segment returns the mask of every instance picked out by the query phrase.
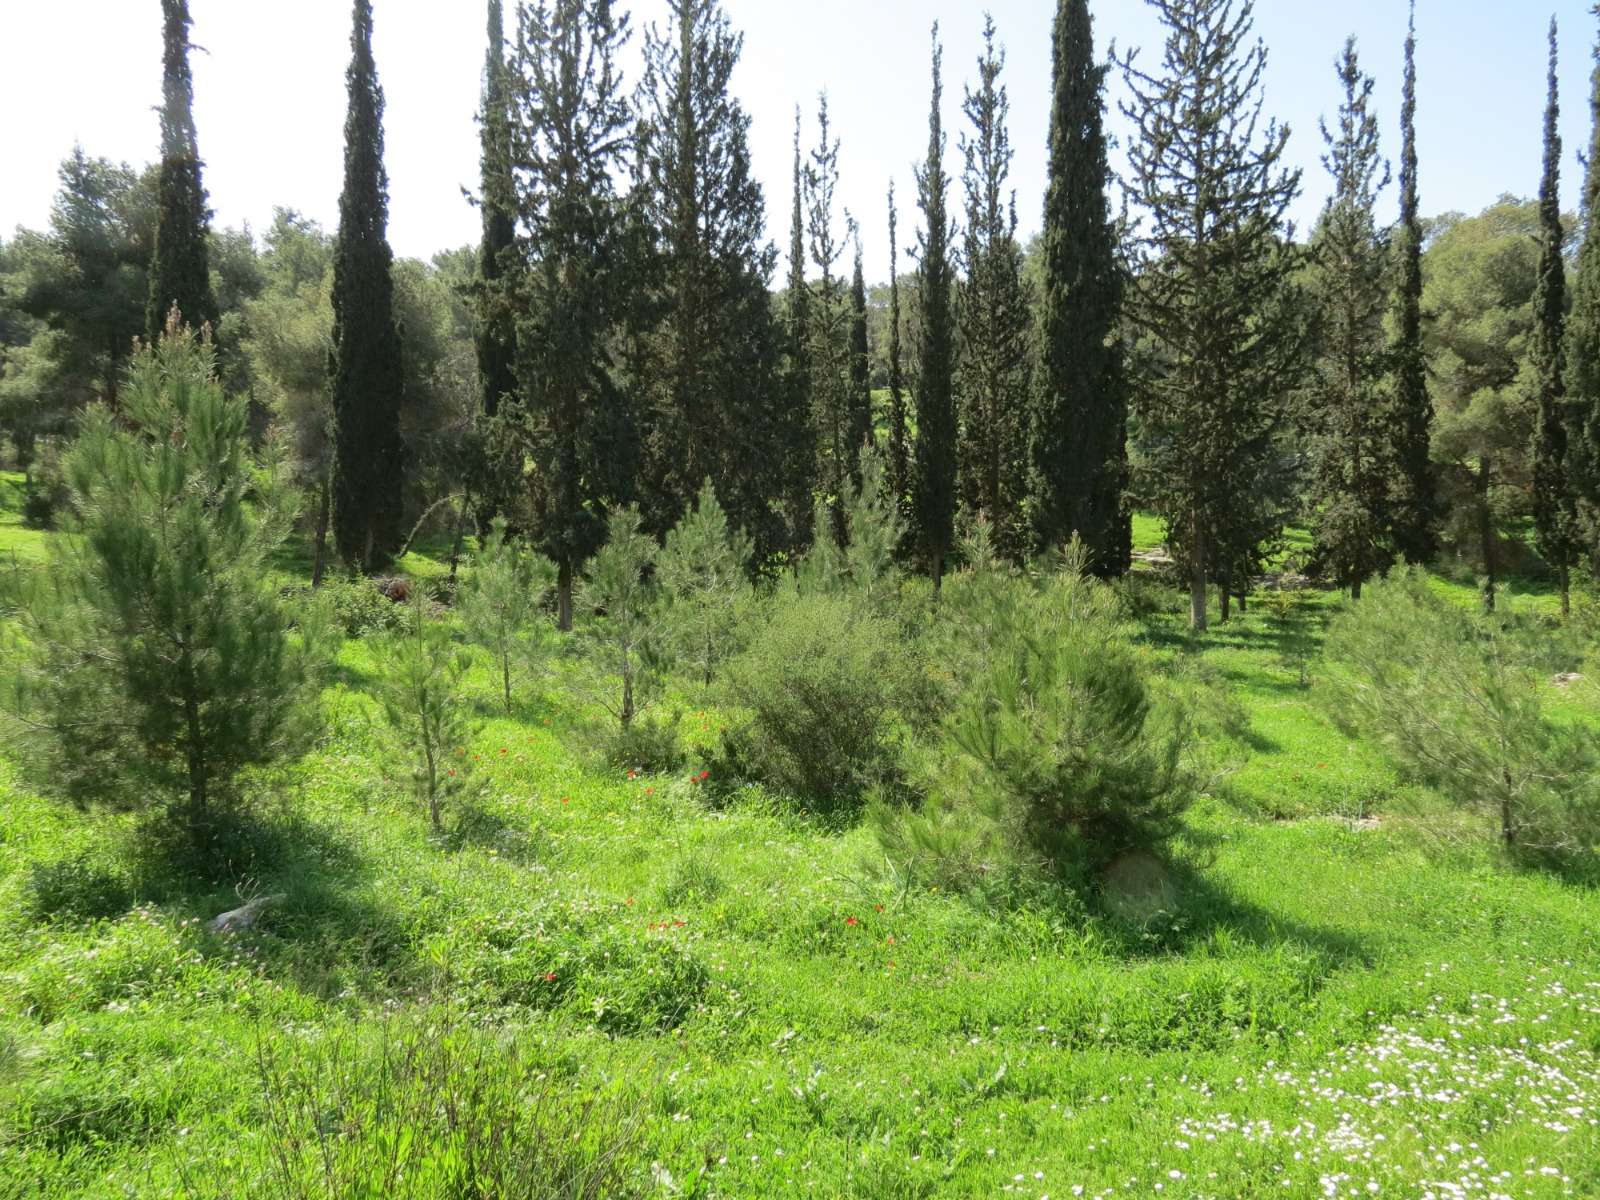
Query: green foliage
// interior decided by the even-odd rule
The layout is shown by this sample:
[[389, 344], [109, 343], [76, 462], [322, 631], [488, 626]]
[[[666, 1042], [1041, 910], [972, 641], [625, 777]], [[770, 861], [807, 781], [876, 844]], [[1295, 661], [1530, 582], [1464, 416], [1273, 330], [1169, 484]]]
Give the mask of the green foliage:
[[929, 878], [943, 885], [976, 886], [988, 875], [1021, 869], [1081, 883], [1126, 853], [1154, 849], [1172, 835], [1192, 793], [1180, 765], [1188, 734], [1182, 717], [1158, 710], [1138, 661], [1129, 648], [1116, 593], [1079, 573], [1087, 555], [1079, 548], [1074, 567], [1037, 587], [1024, 580], [979, 580], [988, 627], [981, 659], [941, 729], [947, 741], [929, 756], [922, 778], [929, 793], [919, 813], [876, 812], [884, 851], [915, 879]]
[[130, 372], [119, 415], [92, 409], [64, 463], [72, 498], [69, 535], [53, 543], [49, 566], [28, 581], [7, 657], [15, 664], [8, 704], [42, 784], [75, 800], [167, 810], [196, 850], [218, 835], [243, 797], [242, 773], [296, 756], [317, 725], [316, 679], [323, 649], [315, 611], [300, 610], [298, 637], [266, 566], [291, 529], [293, 502], [272, 462], [259, 465], [249, 454], [247, 405], [225, 394], [214, 376], [214, 351], [187, 333], [171, 327], [157, 350], [145, 350]]
[[703, 686], [709, 687], [722, 662], [735, 650], [739, 618], [751, 593], [747, 573], [754, 546], [749, 538], [731, 527], [709, 478], [701, 489], [695, 505], [668, 535], [656, 565], [658, 580], [670, 604], [666, 617], [678, 661], [692, 667]]
[[359, 575], [338, 575], [326, 581], [316, 594], [325, 606], [329, 616], [345, 637], [358, 638], [390, 631], [401, 622], [401, 607], [371, 580]]
[[1559, 713], [1548, 674], [1504, 628], [1438, 596], [1419, 571], [1395, 575], [1334, 622], [1327, 641], [1329, 700], [1343, 727], [1378, 747], [1405, 776], [1438, 788], [1452, 803], [1493, 827], [1506, 853], [1525, 860], [1590, 867], [1600, 852], [1600, 759], [1591, 729]]
[[1110, 578], [1127, 570], [1132, 547], [1124, 494], [1128, 481], [1127, 427], [1128, 387], [1118, 329], [1125, 286], [1108, 195], [1108, 141], [1104, 129], [1104, 92], [1107, 67], [1096, 60], [1088, 0], [1058, 0], [1053, 35], [1054, 56], [1047, 192], [1040, 249], [1044, 276], [1039, 321], [1041, 372], [1030, 447], [1037, 544], [1056, 549], [1076, 534], [1087, 540], [1096, 574]]
[[779, 598], [748, 649], [729, 665], [727, 691], [748, 719], [733, 734], [736, 770], [817, 811], [839, 813], [857, 808], [871, 789], [893, 784], [898, 776], [899, 706], [909, 688], [910, 662], [892, 624], [847, 595], [806, 592]]
[[470, 786], [471, 758], [467, 751], [478, 730], [465, 695], [464, 678], [470, 666], [470, 655], [457, 643], [447, 623], [431, 614], [432, 600], [421, 585], [412, 587], [399, 625], [377, 644], [378, 697], [401, 759], [409, 761], [411, 780], [416, 796], [425, 807], [435, 835], [443, 832], [442, 813], [448, 802], [464, 794]]
[[162, 336], [173, 308], [192, 329], [209, 326], [215, 332], [219, 323], [219, 311], [211, 283], [208, 244], [208, 210], [193, 114], [193, 81], [189, 63], [189, 31], [191, 23], [187, 0], [163, 0], [164, 81], [161, 113], [162, 151], [158, 197], [158, 215], [149, 280], [150, 290], [144, 331], [151, 342]]
[[609, 727], [601, 736], [602, 757], [608, 765], [633, 777], [664, 774], [678, 770], [685, 761], [681, 712], [674, 711], [665, 720], [654, 714], [644, 714], [625, 726]]
[[401, 548], [405, 535], [402, 506], [404, 455], [400, 418], [404, 384], [401, 337], [395, 317], [393, 255], [387, 239], [388, 205], [383, 126], [384, 99], [372, 53], [373, 22], [370, 0], [355, 0], [345, 133], [345, 163], [338, 235], [334, 246], [332, 399], [335, 429], [332, 480], [332, 524], [339, 555], [346, 564], [367, 572], [381, 571]]
[[648, 575], [660, 552], [656, 544], [643, 530], [639, 511], [631, 506], [613, 511], [608, 524], [609, 540], [592, 558], [580, 598], [590, 617], [579, 628], [591, 664], [601, 679], [595, 696], [625, 730], [652, 700], [660, 685], [663, 668], [662, 618], [657, 585]]
[[351, 1027], [314, 1042], [259, 1047], [257, 1080], [264, 1094], [264, 1175], [258, 1194], [273, 1200], [318, 1200], [335, 1197], [380, 1196], [411, 1200], [490, 1196], [505, 1200], [591, 1200], [640, 1194], [628, 1178], [638, 1129], [608, 1098], [593, 1094], [577, 1096], [513, 1038], [487, 1042], [452, 1012], [443, 1012], [387, 1022], [374, 1032]]
[[546, 617], [545, 601], [556, 583], [556, 569], [548, 559], [529, 553], [523, 545], [509, 539], [504, 518], [497, 518], [482, 545], [458, 597], [458, 606], [468, 639], [488, 652], [496, 666], [507, 714], [512, 710], [514, 673], [520, 668], [536, 674], [541, 672], [553, 649], [554, 631]]
[[64, 473], [60, 445], [52, 439], [39, 444], [25, 476], [22, 512], [23, 523], [30, 528], [38, 530], [52, 530], [72, 498]]

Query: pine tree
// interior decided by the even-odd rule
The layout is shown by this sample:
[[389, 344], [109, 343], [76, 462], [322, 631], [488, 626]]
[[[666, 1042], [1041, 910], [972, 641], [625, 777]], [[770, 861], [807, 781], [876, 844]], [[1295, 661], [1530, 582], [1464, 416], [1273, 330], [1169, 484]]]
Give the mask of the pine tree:
[[951, 247], [956, 231], [946, 212], [949, 178], [944, 165], [945, 139], [942, 123], [942, 51], [935, 22], [932, 33], [932, 89], [929, 144], [926, 161], [915, 173], [925, 228], [919, 232], [918, 281], [921, 317], [918, 327], [918, 369], [915, 398], [917, 421], [913, 491], [914, 533], [937, 592], [942, 581], [946, 557], [953, 546], [957, 483], [956, 415], [954, 401], [954, 381], [956, 352]]
[[870, 360], [871, 350], [868, 327], [867, 299], [861, 243], [858, 236], [855, 241], [855, 252], [851, 293], [851, 314], [850, 401], [847, 437], [851, 459], [850, 476], [855, 487], [859, 489], [861, 480], [860, 463], [863, 448], [875, 444], [875, 435]]
[[386, 237], [388, 204], [382, 123], [384, 100], [372, 54], [372, 13], [370, 0], [354, 0], [352, 58], [347, 77], [349, 105], [345, 131], [345, 175], [334, 258], [333, 398], [335, 422], [335, 459], [333, 473], [333, 523], [337, 550], [346, 563], [371, 572], [385, 568], [402, 545], [404, 448], [399, 424], [404, 385], [401, 339], [394, 314], [393, 256]]
[[612, 371], [611, 344], [627, 302], [627, 281], [613, 266], [621, 257], [625, 226], [614, 182], [631, 144], [632, 119], [615, 61], [628, 36], [627, 18], [615, 16], [608, 0], [540, 0], [520, 7], [521, 27], [511, 87], [513, 164], [518, 182], [519, 241], [527, 260], [508, 287], [517, 310], [518, 390], [515, 403], [503, 407], [496, 438], [531, 467], [527, 477], [533, 536], [542, 552], [557, 564], [558, 625], [571, 630], [573, 583], [583, 564], [605, 543], [608, 511], [629, 496], [638, 455], [635, 422]]
[[1284, 519], [1278, 508], [1282, 397], [1296, 385], [1304, 338], [1292, 281], [1299, 260], [1287, 238], [1286, 212], [1299, 193], [1300, 175], [1281, 166], [1289, 130], [1263, 117], [1266, 49], [1252, 38], [1253, 4], [1247, 0], [1153, 0], [1168, 33], [1159, 76], [1141, 70], [1131, 57], [1122, 64], [1133, 100], [1123, 108], [1138, 132], [1130, 147], [1131, 185], [1148, 218], [1137, 248], [1143, 253], [1130, 312], [1154, 343], [1162, 362], [1136, 394], [1142, 432], [1143, 486], [1166, 522], [1169, 542], [1191, 579], [1191, 627], [1205, 630], [1207, 585], [1220, 583], [1224, 609], [1235, 585], [1253, 572]]
[[66, 535], [52, 546], [50, 561], [26, 582], [7, 646], [6, 706], [49, 788], [76, 802], [163, 811], [192, 849], [206, 855], [247, 797], [240, 777], [249, 768], [274, 764], [307, 748], [319, 714], [317, 674], [326, 657], [312, 610], [293, 611], [281, 598], [271, 563], [295, 527], [293, 496], [277, 460], [258, 461], [251, 453], [248, 404], [219, 385], [213, 348], [174, 322], [135, 358], [115, 415], [106, 406], [89, 409], [62, 466], [72, 495]]
[[910, 491], [911, 462], [902, 353], [902, 314], [899, 279], [898, 218], [894, 184], [891, 179], [888, 195], [890, 254], [889, 347], [888, 351], [890, 404], [888, 446], [887, 486], [904, 518]]
[[154, 342], [165, 328], [169, 312], [175, 305], [190, 328], [217, 327], [219, 314], [209, 272], [207, 194], [204, 188], [193, 111], [193, 79], [188, 59], [190, 19], [187, 0], [161, 0], [164, 17], [164, 81], [161, 113], [162, 157], [159, 181], [158, 222], [150, 271], [149, 299], [146, 311], [147, 338]]
[[[839, 140], [833, 136], [827, 94], [819, 98], [819, 140], [805, 173], [806, 239], [811, 262], [820, 274], [807, 301], [809, 321], [807, 351], [810, 368], [810, 391], [816, 452], [815, 482], [831, 517], [833, 535], [841, 549], [846, 543], [844, 504], [859, 461], [859, 448], [851, 445], [850, 308], [843, 278], [835, 274], [844, 249], [836, 226], [835, 199], [839, 182]], [[854, 224], [846, 217], [849, 234], [854, 234]]]
[[1107, 67], [1095, 61], [1089, 0], [1060, 0], [1054, 26], [1054, 94], [1051, 114], [1049, 172], [1042, 242], [1044, 281], [1040, 322], [1042, 371], [1032, 424], [1031, 453], [1037, 546], [1057, 549], [1076, 534], [1088, 549], [1090, 571], [1105, 579], [1127, 571], [1131, 554], [1131, 518], [1125, 495], [1128, 484], [1127, 422], [1128, 392], [1119, 327], [1125, 278], [1117, 260], [1117, 239], [1107, 197], [1109, 174], [1103, 98]]
[[1533, 454], [1533, 508], [1540, 555], [1558, 574], [1563, 617], [1570, 614], [1570, 572], [1580, 550], [1576, 506], [1568, 469], [1568, 409], [1564, 377], [1563, 339], [1567, 298], [1564, 258], [1565, 237], [1560, 207], [1560, 157], [1557, 23], [1552, 17], [1549, 34], [1548, 100], [1544, 120], [1544, 167], [1539, 200], [1541, 234], [1538, 288], [1534, 297], [1535, 321], [1532, 358], [1537, 399]]
[[657, 575], [671, 605], [668, 617], [681, 660], [694, 667], [704, 687], [710, 688], [718, 669], [734, 650], [741, 603], [750, 592], [747, 580], [753, 542], [731, 525], [709, 479], [703, 486], [694, 505], [667, 536], [657, 563]]
[[[488, 0], [488, 47], [483, 87], [482, 110], [480, 206], [483, 226], [478, 258], [478, 322], [476, 340], [482, 426], [485, 435], [498, 414], [502, 398], [516, 391], [516, 327], [500, 283], [508, 270], [515, 270], [516, 212], [515, 184], [511, 172], [510, 115], [502, 0]], [[478, 478], [470, 481], [479, 494], [478, 515], [481, 533], [508, 502], [515, 472], [506, 464], [497, 462], [485, 453]]]
[[1402, 150], [1400, 174], [1400, 222], [1397, 241], [1398, 276], [1393, 409], [1389, 416], [1390, 436], [1398, 460], [1400, 486], [1394, 507], [1394, 539], [1408, 563], [1427, 564], [1438, 554], [1438, 519], [1437, 482], [1431, 456], [1434, 410], [1428, 387], [1427, 364], [1422, 335], [1423, 238], [1418, 187], [1418, 155], [1416, 137], [1416, 48], [1414, 0], [1406, 44], [1402, 110]]
[[493, 521], [458, 597], [458, 607], [468, 639], [490, 653], [501, 680], [504, 706], [508, 716], [513, 710], [513, 682], [519, 666], [537, 672], [550, 652], [550, 625], [545, 616], [545, 601], [555, 582], [555, 567], [545, 557], [530, 554], [524, 546], [510, 537], [504, 517]]
[[1569, 447], [1573, 481], [1583, 499], [1590, 546], [1594, 546], [1600, 514], [1600, 43], [1597, 43], [1590, 99], [1591, 136], [1582, 202], [1583, 236], [1578, 255], [1571, 314], [1566, 329], [1567, 380], [1572, 416], [1573, 444]]
[[1031, 312], [1023, 277], [1014, 193], [1005, 192], [1013, 155], [1008, 133], [1009, 97], [999, 81], [1006, 57], [996, 46], [993, 18], [984, 23], [985, 52], [978, 62], [979, 91], [967, 90], [964, 109], [972, 128], [962, 139], [967, 214], [965, 248], [967, 276], [961, 291], [960, 326], [965, 353], [961, 365], [959, 466], [962, 498], [970, 511], [988, 516], [998, 552], [1015, 563], [1025, 560], [1032, 547], [1024, 506], [1027, 499], [1027, 449]]
[[1328, 150], [1323, 161], [1335, 185], [1312, 242], [1320, 264], [1319, 309], [1322, 315], [1322, 334], [1317, 373], [1305, 425], [1309, 434], [1316, 555], [1358, 599], [1365, 582], [1392, 564], [1390, 503], [1395, 484], [1394, 450], [1383, 419], [1387, 361], [1383, 324], [1388, 301], [1388, 244], [1378, 229], [1374, 206], [1390, 175], [1380, 155], [1378, 123], [1370, 108], [1374, 82], [1361, 71], [1353, 37], [1335, 66], [1345, 94], [1336, 131], [1323, 122], [1322, 131]]
[[765, 200], [752, 170], [748, 140], [750, 119], [729, 89], [743, 47], [719, 0], [670, 0], [671, 27], [665, 35], [652, 30], [646, 35], [640, 158], [645, 219], [661, 256], [660, 322], [647, 339], [644, 411], [652, 415], [643, 474], [657, 511], [648, 514], [652, 528], [664, 529], [678, 520], [707, 476], [720, 488], [735, 524], [760, 538], [763, 558], [788, 540], [767, 499], [785, 466], [784, 401], [778, 385], [780, 336], [767, 291], [777, 253], [764, 239]]

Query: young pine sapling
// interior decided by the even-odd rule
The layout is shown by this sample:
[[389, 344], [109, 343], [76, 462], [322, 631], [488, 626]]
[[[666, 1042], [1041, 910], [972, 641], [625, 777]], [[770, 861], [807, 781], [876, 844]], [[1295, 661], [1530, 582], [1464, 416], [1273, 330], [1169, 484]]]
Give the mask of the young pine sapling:
[[545, 618], [544, 600], [556, 583], [556, 568], [550, 561], [508, 538], [505, 520], [497, 519], [474, 561], [473, 569], [460, 592], [459, 609], [469, 639], [492, 655], [501, 681], [504, 705], [508, 714], [512, 711], [514, 675], [519, 664], [536, 675], [550, 652], [553, 627]]
[[661, 672], [658, 589], [648, 574], [659, 552], [655, 542], [642, 531], [639, 510], [630, 506], [613, 511], [608, 522], [608, 542], [592, 559], [581, 594], [583, 609], [592, 614], [581, 632], [595, 666], [606, 682], [599, 692], [598, 701], [616, 717], [622, 729], [627, 731], [648, 702], [648, 694]]
[[709, 479], [701, 489], [696, 504], [667, 536], [657, 567], [658, 578], [670, 601], [669, 615], [676, 647], [708, 688], [718, 668], [734, 650], [740, 605], [750, 590], [746, 571], [754, 546], [745, 533], [730, 526]]

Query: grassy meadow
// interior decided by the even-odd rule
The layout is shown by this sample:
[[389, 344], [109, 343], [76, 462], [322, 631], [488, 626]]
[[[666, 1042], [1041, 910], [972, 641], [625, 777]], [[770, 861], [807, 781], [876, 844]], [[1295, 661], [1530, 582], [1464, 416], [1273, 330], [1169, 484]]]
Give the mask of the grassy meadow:
[[[590, 732], [600, 719], [554, 677], [505, 714], [486, 662], [470, 677], [483, 731], [458, 759], [483, 785], [433, 839], [370, 693], [375, 662], [363, 640], [345, 643], [316, 753], [259, 786], [276, 798], [225, 864], [237, 887], [207, 887], [150, 852], [134, 818], [85, 814], [36, 796], [14, 754], [0, 762], [0, 1198], [461, 1195], [752, 1197], [1600, 1197], [1600, 898], [1586, 885], [1504, 866], [1481, 838], [1451, 837], [1436, 797], [1406, 785], [1324, 718], [1316, 687], [1323, 622], [1339, 597], [1320, 593], [1284, 614], [1261, 604], [1200, 640], [1186, 632], [1178, 594], [1141, 587], [1139, 652], [1162, 674], [1195, 681], [1211, 779], [1166, 857], [1085, 902], [1052, 893], [999, 909], [908, 883], [886, 865], [871, 831], [814, 821], [754, 787], [729, 788], [707, 775], [724, 717], [692, 690], [667, 697], [692, 752], [687, 769], [644, 777], [597, 765]], [[525, 1140], [533, 1172], [513, 1192], [451, 1191], [468, 1127]], [[16, 479], [0, 476], [0, 554], [34, 560], [45, 539], [18, 526]], [[251, 930], [212, 935], [206, 922], [254, 897], [277, 897]], [[1537, 590], [1505, 599], [1515, 609], [1550, 605]], [[413, 554], [408, 570], [437, 571], [437, 558]], [[1437, 583], [1471, 603], [1470, 584]]]

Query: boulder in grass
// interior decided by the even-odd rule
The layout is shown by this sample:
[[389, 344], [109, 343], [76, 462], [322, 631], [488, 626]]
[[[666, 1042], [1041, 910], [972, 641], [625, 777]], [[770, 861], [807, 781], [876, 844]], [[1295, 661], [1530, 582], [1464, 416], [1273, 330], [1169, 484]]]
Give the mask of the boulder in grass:
[[259, 897], [236, 909], [222, 913], [208, 923], [207, 930], [214, 934], [218, 934], [241, 931], [253, 927], [260, 914], [269, 906], [283, 901], [286, 897], [281, 895]]

